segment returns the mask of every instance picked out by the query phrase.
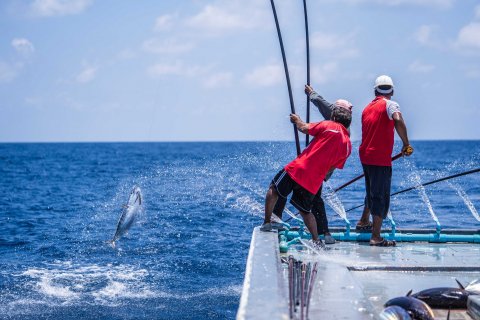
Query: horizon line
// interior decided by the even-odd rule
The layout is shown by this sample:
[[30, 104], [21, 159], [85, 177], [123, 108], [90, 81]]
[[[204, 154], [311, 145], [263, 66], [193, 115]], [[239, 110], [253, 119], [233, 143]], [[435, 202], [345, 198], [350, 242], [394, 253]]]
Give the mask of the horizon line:
[[[76, 141], [0, 141], [0, 144], [63, 144], [69, 144], [96, 143], [100, 143], [98, 144], [107, 143], [240, 143], [263, 142], [283, 142], [295, 143], [295, 140], [154, 140], [156, 141], [148, 140], [131, 140], [133, 141], [120, 140], [116, 141], [112, 140], [100, 140], [96, 141], [82, 140]], [[451, 142], [458, 141], [480, 141], [480, 139], [471, 139], [467, 138], [465, 139], [414, 139], [409, 141], [426, 142], [430, 141], [434, 142], [445, 141]], [[362, 140], [355, 139], [357, 140], [352, 140], [352, 142], [359, 142]], [[399, 139], [395, 139], [395, 141], [402, 141]]]

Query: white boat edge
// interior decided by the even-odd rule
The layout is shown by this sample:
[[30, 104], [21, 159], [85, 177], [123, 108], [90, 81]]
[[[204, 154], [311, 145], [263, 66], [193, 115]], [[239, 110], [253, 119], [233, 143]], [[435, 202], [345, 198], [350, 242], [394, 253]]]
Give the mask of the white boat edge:
[[238, 320], [242, 320], [246, 319], [250, 320], [267, 318], [272, 319], [289, 319], [288, 300], [288, 291], [282, 278], [281, 261], [278, 240], [278, 235], [276, 231], [270, 232], [261, 232], [259, 227], [255, 227], [253, 231], [246, 267], [245, 275], [240, 303], [236, 318]]

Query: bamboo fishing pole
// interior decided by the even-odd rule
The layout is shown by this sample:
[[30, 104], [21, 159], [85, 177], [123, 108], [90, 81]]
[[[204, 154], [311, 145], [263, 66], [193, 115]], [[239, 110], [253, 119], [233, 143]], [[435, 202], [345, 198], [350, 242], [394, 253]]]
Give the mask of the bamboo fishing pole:
[[[445, 177], [438, 179], [425, 183], [417, 185], [411, 187], [391, 194], [390, 196], [393, 196], [416, 189], [420, 187], [429, 185], [447, 180], [458, 177], [478, 172], [480, 171], [480, 168], [476, 168], [478, 169], [475, 169], [456, 174]], [[346, 212], [348, 212], [361, 207], [365, 205], [363, 204], [346, 210]]]
[[[362, 178], [366, 174], [362, 174], [344, 184], [341, 186], [335, 189], [334, 192], [337, 192], [342, 189], [346, 187], [356, 181]], [[391, 160], [394, 161], [400, 158], [403, 155], [400, 151], [400, 153], [394, 156]]]
[[[307, 85], [310, 86], [310, 60], [309, 39], [308, 19], [307, 10], [306, 0], [303, 0], [304, 10], [305, 29], [306, 41], [306, 52], [307, 74]], [[306, 108], [306, 122], [309, 123], [310, 121], [310, 100], [308, 94], [306, 100], [307, 101]], [[306, 138], [306, 142], [305, 146], [308, 146], [309, 142], [309, 136], [307, 133]]]
[[[291, 87], [289, 74], [288, 69], [285, 52], [282, 39], [280, 28], [274, 3], [274, 0], [270, 0], [274, 17], [278, 36], [279, 41], [281, 49], [283, 62], [285, 73], [287, 84], [289, 96], [291, 111], [292, 114], [296, 114], [294, 104]], [[296, 146], [297, 154], [298, 156], [301, 152], [299, 140], [299, 136], [296, 124], [293, 123]]]

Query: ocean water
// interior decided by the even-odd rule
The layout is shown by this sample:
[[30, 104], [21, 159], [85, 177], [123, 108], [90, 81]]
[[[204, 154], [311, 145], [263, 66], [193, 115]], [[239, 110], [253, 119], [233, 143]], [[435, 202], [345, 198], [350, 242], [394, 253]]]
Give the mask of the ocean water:
[[[271, 179], [279, 169], [295, 156], [293, 142], [239, 142], [235, 143], [140, 143], [0, 144], [0, 319], [234, 319], [238, 308], [252, 228], [262, 223], [264, 195]], [[444, 228], [480, 228], [480, 172], [402, 194], [392, 199], [392, 214], [399, 228], [435, 228], [432, 212]], [[480, 141], [414, 141], [415, 152], [411, 157], [399, 159], [394, 163], [392, 192], [435, 179], [480, 167]], [[120, 239], [114, 249], [106, 242], [113, 237], [122, 207], [134, 185], [141, 186], [145, 208], [126, 236]], [[338, 201], [346, 210], [362, 203], [364, 194], [363, 179], [338, 192]], [[333, 189], [361, 173], [356, 147], [344, 170], [336, 171], [328, 184]], [[330, 225], [343, 226], [342, 219], [331, 209], [327, 207]], [[361, 208], [347, 213], [347, 218], [354, 224], [360, 215]]]

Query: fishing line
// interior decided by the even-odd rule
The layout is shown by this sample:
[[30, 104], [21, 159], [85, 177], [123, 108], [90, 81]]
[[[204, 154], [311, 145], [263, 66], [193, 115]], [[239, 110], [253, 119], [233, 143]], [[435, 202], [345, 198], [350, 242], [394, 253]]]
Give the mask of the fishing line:
[[[456, 174], [445, 177], [438, 179], [425, 183], [417, 185], [391, 194], [390, 196], [394, 196], [403, 193], [425, 186], [433, 184], [458, 177], [478, 172], [480, 171], [480, 168], [476, 168], [478, 169], [475, 169]], [[346, 212], [362, 207], [364, 204], [346, 210]]]
[[[274, 0], [270, 0], [271, 4], [275, 22], [279, 41], [281, 49], [282, 56], [285, 73], [287, 84], [289, 96], [291, 111], [292, 114], [296, 114], [294, 104], [291, 87], [290, 80], [287, 63], [281, 33], [279, 24], [276, 11], [275, 9]], [[297, 154], [298, 156], [301, 152], [298, 132], [297, 127], [294, 123], [293, 125], [295, 138]]]

